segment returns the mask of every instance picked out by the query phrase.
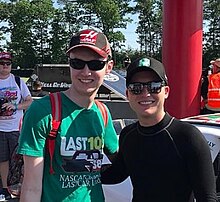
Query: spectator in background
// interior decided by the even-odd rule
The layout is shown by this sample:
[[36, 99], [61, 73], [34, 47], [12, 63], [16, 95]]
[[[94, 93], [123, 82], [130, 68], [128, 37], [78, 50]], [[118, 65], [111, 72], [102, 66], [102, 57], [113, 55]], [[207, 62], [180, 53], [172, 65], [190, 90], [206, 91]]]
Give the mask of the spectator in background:
[[42, 83], [38, 80], [34, 81], [33, 81], [32, 85], [32, 89], [31, 93], [33, 97], [42, 97], [49, 94], [49, 92], [45, 91], [43, 91], [42, 87]]
[[126, 70], [128, 66], [131, 62], [131, 61], [130, 57], [126, 55], [123, 61], [123, 66], [125, 69]]
[[220, 58], [211, 61], [211, 68], [209, 71], [207, 78], [205, 78], [203, 79], [201, 91], [202, 97], [204, 101], [204, 107], [202, 111], [201, 110], [201, 114], [208, 114], [213, 113], [220, 112]]
[[11, 155], [14, 149], [18, 142], [19, 132], [19, 124], [23, 115], [23, 111], [30, 105], [32, 101], [31, 94], [29, 90], [24, 81], [19, 78], [19, 83], [16, 82], [15, 76], [11, 73], [12, 63], [12, 58], [10, 53], [6, 52], [0, 52], [0, 173], [3, 187], [0, 191], [0, 200], [6, 200], [12, 198], [7, 190], [7, 179], [9, 168], [9, 163]]
[[[211, 66], [208, 71], [209, 72], [206, 78], [204, 78], [202, 85], [201, 94], [202, 92], [202, 97], [204, 101], [205, 105], [201, 112], [201, 114], [211, 114], [215, 113], [220, 112], [220, 58], [213, 60], [210, 62]], [[217, 192], [220, 192], [220, 154], [219, 152], [213, 164], [216, 178], [216, 188]]]

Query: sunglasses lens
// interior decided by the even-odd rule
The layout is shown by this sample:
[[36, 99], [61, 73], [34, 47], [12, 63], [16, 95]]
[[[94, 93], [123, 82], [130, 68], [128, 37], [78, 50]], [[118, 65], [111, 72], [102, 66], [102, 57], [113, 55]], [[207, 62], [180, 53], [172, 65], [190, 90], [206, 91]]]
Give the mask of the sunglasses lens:
[[147, 88], [150, 93], [160, 93], [161, 92], [162, 84], [161, 82], [150, 82]]
[[129, 84], [128, 87], [129, 91], [133, 94], [137, 95], [142, 93], [144, 85], [143, 87], [143, 84], [139, 83], [135, 83], [133, 84]]
[[161, 92], [161, 88], [165, 85], [164, 84], [163, 82], [148, 82], [146, 83], [136, 83], [130, 84], [129, 83], [128, 88], [131, 93], [136, 95], [141, 94], [144, 88], [145, 87], [146, 87], [148, 92], [150, 93], [157, 94]]
[[70, 61], [70, 66], [75, 69], [78, 69], [79, 70], [84, 68], [86, 63], [84, 61], [77, 59], [70, 59], [69, 63]]
[[107, 61], [101, 61], [97, 60], [85, 61], [78, 59], [70, 59], [69, 62], [71, 67], [78, 70], [83, 69], [87, 63], [89, 69], [93, 71], [97, 71], [103, 69]]
[[97, 71], [103, 69], [105, 65], [106, 61], [92, 60], [93, 61], [89, 61], [88, 64], [89, 69], [92, 70]]
[[7, 66], [11, 65], [11, 62], [0, 62], [0, 65], [7, 65]]

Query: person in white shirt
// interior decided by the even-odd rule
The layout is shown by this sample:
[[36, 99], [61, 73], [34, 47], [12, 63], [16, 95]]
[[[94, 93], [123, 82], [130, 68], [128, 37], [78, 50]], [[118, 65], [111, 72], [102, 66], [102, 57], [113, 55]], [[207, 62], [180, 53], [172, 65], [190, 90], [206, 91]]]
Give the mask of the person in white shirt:
[[7, 178], [9, 170], [9, 163], [11, 155], [14, 149], [18, 142], [19, 132], [19, 126], [21, 122], [23, 115], [23, 111], [31, 104], [32, 100], [31, 94], [29, 90], [24, 81], [18, 77], [17, 83], [15, 77], [11, 72], [12, 64], [12, 55], [8, 52], [0, 52], [0, 174], [2, 183], [2, 187], [0, 190], [0, 200], [7, 200], [12, 198], [7, 189]]

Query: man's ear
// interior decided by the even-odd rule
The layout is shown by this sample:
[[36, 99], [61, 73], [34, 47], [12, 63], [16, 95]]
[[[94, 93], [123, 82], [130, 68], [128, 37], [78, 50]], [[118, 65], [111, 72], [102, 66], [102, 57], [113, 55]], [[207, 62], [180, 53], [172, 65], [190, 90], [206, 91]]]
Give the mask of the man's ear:
[[106, 74], [110, 73], [113, 68], [114, 62], [115, 61], [111, 60], [107, 62], [106, 73], [105, 71]]
[[165, 99], [167, 99], [169, 95], [170, 89], [170, 87], [169, 86], [165, 86]]

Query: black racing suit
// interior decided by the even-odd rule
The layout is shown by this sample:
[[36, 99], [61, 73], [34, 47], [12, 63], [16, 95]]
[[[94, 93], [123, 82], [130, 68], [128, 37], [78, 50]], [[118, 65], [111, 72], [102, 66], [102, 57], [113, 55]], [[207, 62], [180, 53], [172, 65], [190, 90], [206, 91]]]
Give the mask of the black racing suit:
[[205, 139], [199, 130], [195, 127], [187, 123], [178, 120], [166, 114], [162, 121], [154, 126], [148, 127], [143, 127], [137, 122], [126, 127], [121, 131], [119, 142], [119, 152], [117, 157], [113, 164], [102, 173], [102, 183], [107, 184], [113, 184], [121, 182], [130, 176], [133, 187], [133, 202], [189, 202], [193, 191], [197, 202], [212, 202], [217, 201], [216, 195], [214, 174], [209, 147]]

